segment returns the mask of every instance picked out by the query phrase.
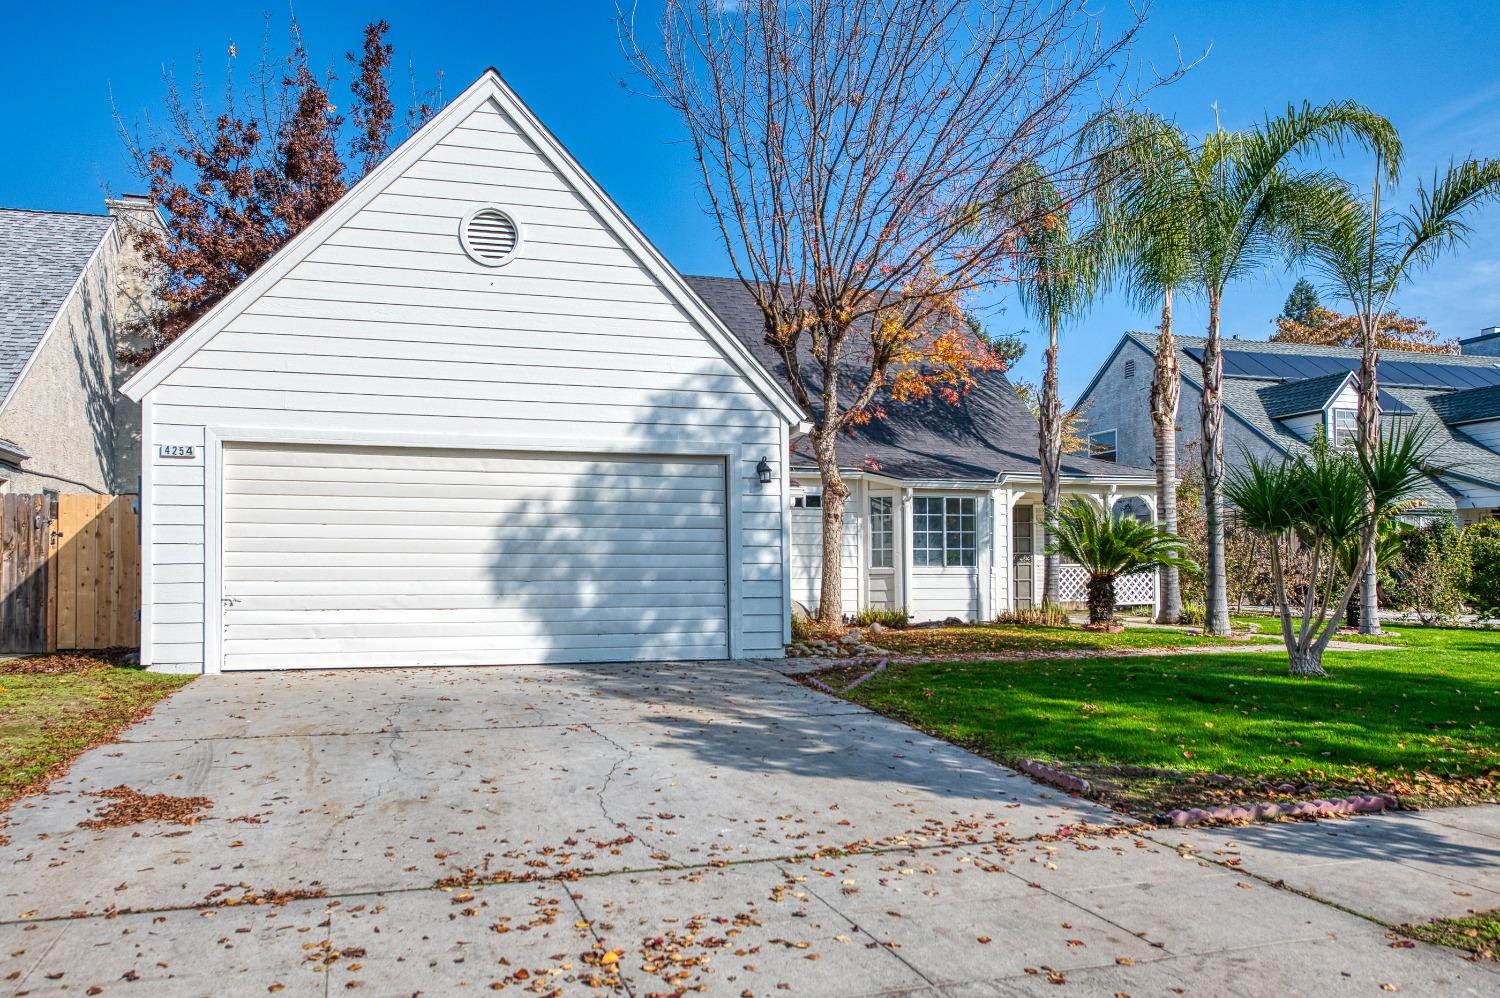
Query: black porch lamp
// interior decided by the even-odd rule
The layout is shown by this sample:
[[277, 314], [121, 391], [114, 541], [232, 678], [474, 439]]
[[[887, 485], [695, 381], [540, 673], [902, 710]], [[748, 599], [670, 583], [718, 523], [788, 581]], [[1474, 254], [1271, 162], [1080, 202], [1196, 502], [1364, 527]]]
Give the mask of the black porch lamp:
[[772, 469], [766, 457], [763, 456], [756, 465], [756, 471], [759, 481], [763, 485], [770, 484], [772, 480]]

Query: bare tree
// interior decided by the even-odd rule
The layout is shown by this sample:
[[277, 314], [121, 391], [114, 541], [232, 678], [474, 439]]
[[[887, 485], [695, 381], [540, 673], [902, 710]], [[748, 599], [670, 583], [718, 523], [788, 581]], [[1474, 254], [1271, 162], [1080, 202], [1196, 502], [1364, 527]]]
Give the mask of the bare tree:
[[700, 169], [707, 200], [734, 269], [764, 316], [766, 338], [783, 359], [790, 392], [811, 418], [810, 438], [824, 485], [820, 622], [841, 625], [839, 541], [848, 489], [841, 476], [835, 444], [874, 413], [884, 401], [959, 400], [978, 373], [999, 363], [964, 320], [964, 296], [1009, 278], [1016, 251], [1016, 226], [982, 224], [982, 206], [1001, 203], [1025, 164], [1065, 162], [1088, 112], [1125, 103], [1126, 54], [1145, 14], [1136, 11], [1117, 34], [1107, 34], [1082, 0], [668, 0], [655, 39], [643, 43], [632, 15], [621, 15], [622, 44], [656, 95], [679, 113]]

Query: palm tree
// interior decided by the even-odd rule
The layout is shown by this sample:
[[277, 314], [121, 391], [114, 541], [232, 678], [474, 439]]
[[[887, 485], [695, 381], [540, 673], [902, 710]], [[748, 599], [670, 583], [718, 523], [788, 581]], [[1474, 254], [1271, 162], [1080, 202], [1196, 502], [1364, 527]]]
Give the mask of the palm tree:
[[[1321, 660], [1325, 647], [1340, 623], [1364, 568], [1365, 555], [1360, 540], [1365, 530], [1374, 530], [1423, 486], [1428, 434], [1411, 427], [1383, 435], [1369, 451], [1329, 447], [1325, 440], [1315, 444], [1310, 455], [1277, 461], [1247, 454], [1243, 464], [1229, 473], [1224, 493], [1237, 508], [1240, 523], [1268, 538], [1276, 600], [1292, 676], [1326, 676]], [[1281, 547], [1294, 538], [1310, 552], [1307, 580], [1294, 629], [1291, 601], [1282, 568]], [[1356, 563], [1341, 574], [1340, 552], [1358, 548]]]
[[1224, 546], [1224, 464], [1223, 367], [1220, 318], [1224, 295], [1228, 286], [1283, 258], [1295, 220], [1308, 216], [1309, 206], [1338, 181], [1324, 172], [1294, 172], [1289, 165], [1297, 155], [1339, 148], [1348, 140], [1399, 157], [1399, 142], [1389, 121], [1355, 102], [1345, 100], [1314, 107], [1306, 103], [1251, 129], [1232, 132], [1219, 127], [1196, 146], [1171, 142], [1161, 144], [1160, 156], [1176, 160], [1171, 169], [1157, 170], [1141, 197], [1166, 199], [1186, 210], [1187, 248], [1209, 312], [1202, 358], [1201, 445], [1207, 535], [1206, 598], [1206, 632], [1223, 635], [1229, 632]]
[[[1163, 175], [1184, 168], [1192, 159], [1190, 143], [1181, 130], [1158, 115], [1145, 112], [1124, 112], [1106, 117], [1086, 135], [1085, 144], [1091, 154], [1095, 210], [1107, 249], [1107, 266], [1111, 279], [1120, 280], [1133, 304], [1143, 308], [1160, 308], [1161, 320], [1155, 348], [1150, 400], [1154, 434], [1157, 520], [1168, 533], [1177, 534], [1177, 420], [1180, 391], [1180, 376], [1172, 321], [1174, 295], [1198, 281], [1188, 243], [1191, 205], [1174, 202], [1173, 196], [1191, 189], [1185, 179]], [[1160, 607], [1156, 622], [1173, 625], [1180, 621], [1182, 609], [1180, 572], [1174, 563], [1159, 568]]]
[[[1368, 453], [1378, 438], [1378, 388], [1379, 328], [1395, 293], [1412, 274], [1433, 262], [1443, 252], [1465, 243], [1469, 230], [1463, 216], [1480, 205], [1500, 196], [1500, 162], [1470, 160], [1450, 167], [1442, 177], [1435, 175], [1431, 186], [1419, 185], [1415, 202], [1394, 217], [1383, 212], [1381, 198], [1382, 183], [1399, 169], [1399, 150], [1382, 170], [1381, 154], [1377, 151], [1376, 175], [1369, 198], [1358, 197], [1346, 185], [1329, 188], [1326, 199], [1309, 203], [1310, 215], [1300, 221], [1302, 247], [1312, 265], [1350, 304], [1359, 324], [1362, 353], [1359, 383], [1358, 446]], [[1360, 631], [1371, 635], [1380, 632], [1376, 599], [1377, 539], [1373, 530], [1361, 539], [1365, 568], [1362, 582]]]
[[[1050, 523], [1059, 509], [1063, 424], [1058, 375], [1059, 332], [1063, 322], [1081, 315], [1096, 291], [1099, 256], [1093, 238], [1075, 239], [1069, 203], [1041, 166], [1032, 160], [1016, 170], [1017, 180], [995, 205], [994, 210], [1016, 228], [1017, 288], [1022, 307], [1047, 327], [1048, 339], [1042, 384], [1037, 405], [1039, 429], [1039, 454], [1045, 523]], [[1050, 534], [1046, 539], [1042, 598], [1045, 606], [1059, 602], [1060, 559], [1050, 551]]]
[[1048, 549], [1048, 555], [1065, 555], [1082, 565], [1089, 573], [1087, 596], [1091, 624], [1106, 624], [1113, 619], [1115, 607], [1115, 583], [1118, 576], [1156, 569], [1165, 565], [1181, 568], [1196, 567], [1185, 555], [1187, 541], [1150, 523], [1137, 521], [1134, 517], [1114, 514], [1082, 498], [1074, 498], [1058, 510], [1048, 524], [1054, 539]]

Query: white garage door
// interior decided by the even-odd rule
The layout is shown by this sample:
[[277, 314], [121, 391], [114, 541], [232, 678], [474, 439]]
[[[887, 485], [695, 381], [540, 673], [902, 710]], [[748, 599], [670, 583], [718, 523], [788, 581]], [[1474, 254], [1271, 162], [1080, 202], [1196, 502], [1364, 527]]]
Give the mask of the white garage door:
[[233, 670], [718, 658], [728, 657], [725, 473], [722, 460], [651, 456], [535, 454], [391, 448], [235, 445], [224, 448], [222, 503], [223, 668]]

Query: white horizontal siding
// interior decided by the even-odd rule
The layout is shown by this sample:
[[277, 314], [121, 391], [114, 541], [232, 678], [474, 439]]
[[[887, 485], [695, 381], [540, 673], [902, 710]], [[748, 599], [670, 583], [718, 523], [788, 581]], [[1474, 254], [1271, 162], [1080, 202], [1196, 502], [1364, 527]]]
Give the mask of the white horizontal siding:
[[910, 605], [912, 618], [917, 621], [929, 621], [957, 617], [966, 621], [976, 620], [979, 609], [979, 594], [980, 573], [978, 568], [917, 566], [913, 568], [911, 578], [912, 591]]
[[[820, 603], [822, 552], [822, 509], [794, 509], [791, 513], [791, 558], [792, 598], [815, 613]], [[851, 500], [846, 504], [841, 543], [841, 603], [844, 613], [851, 614], [859, 609], [859, 582], [861, 521]]]
[[[754, 460], [781, 452], [781, 419], [498, 108], [477, 110], [240, 312], [152, 392], [152, 444], [196, 445], [240, 435], [425, 440], [437, 448], [494, 447], [503, 440], [556, 442], [560, 449], [664, 454], [721, 451], [738, 455], [730, 472], [735, 491], [718, 504], [696, 502], [674, 482], [644, 478], [559, 493], [543, 478], [487, 485], [446, 474], [426, 492], [421, 475], [393, 474], [377, 494], [356, 494], [334, 465], [285, 489], [257, 486], [233, 468], [222, 512], [299, 545], [282, 560], [271, 549], [229, 548], [248, 558], [223, 574], [244, 584], [318, 581], [314, 555], [344, 552], [368, 530], [428, 515], [410, 537], [435, 540], [432, 517], [454, 530], [434, 557], [486, 558], [563, 504], [616, 538], [632, 534], [644, 545], [672, 530], [696, 546], [733, 506], [742, 526], [736, 561], [744, 655], [779, 653], [784, 622], [782, 511], [774, 488], [761, 487], [753, 475]], [[144, 458], [152, 464], [152, 660], [165, 665], [201, 663], [205, 594], [207, 537], [202, 450], [193, 462]], [[498, 203], [519, 223], [525, 241], [519, 257], [502, 269], [483, 268], [464, 255], [458, 241], [459, 224], [471, 211]], [[379, 598], [401, 572], [414, 598], [454, 598], [394, 546], [346, 580], [350, 593]], [[594, 598], [632, 607], [630, 592], [601, 575]], [[524, 557], [573, 553], [565, 530]], [[680, 648], [700, 653], [723, 636], [683, 631]], [[695, 567], [676, 558], [654, 585], [664, 586]], [[654, 491], [663, 497], [655, 504], [634, 501]], [[549, 583], [539, 561], [537, 584]]]

